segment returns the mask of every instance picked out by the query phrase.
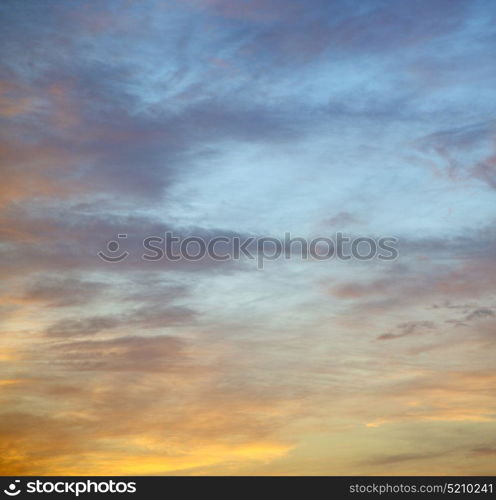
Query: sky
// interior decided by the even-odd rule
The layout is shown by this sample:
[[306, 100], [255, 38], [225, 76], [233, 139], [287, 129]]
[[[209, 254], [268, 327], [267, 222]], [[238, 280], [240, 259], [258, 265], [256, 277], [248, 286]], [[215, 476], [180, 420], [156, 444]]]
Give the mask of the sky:
[[[71, 0], [4, 0], [0, 5], [0, 153], [0, 473], [14, 475], [426, 475], [490, 475], [496, 473], [496, 202], [496, 3], [491, 0], [304, 0]], [[205, 238], [228, 236], [331, 238], [338, 232], [353, 236], [397, 238], [399, 255], [395, 260], [281, 259], [266, 262], [262, 270], [251, 260], [146, 261], [141, 258], [143, 238], [168, 232]], [[120, 263], [107, 263], [96, 255], [112, 240], [130, 255]]]

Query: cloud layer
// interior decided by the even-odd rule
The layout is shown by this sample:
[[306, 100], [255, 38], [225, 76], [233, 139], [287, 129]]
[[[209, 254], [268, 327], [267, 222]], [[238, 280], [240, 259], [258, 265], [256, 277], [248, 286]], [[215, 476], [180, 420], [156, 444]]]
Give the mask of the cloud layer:
[[[200, 0], [69, 2], [30, 0], [0, 5], [0, 122], [1, 179], [0, 196], [0, 325], [0, 473], [11, 474], [494, 474], [496, 409], [493, 395], [496, 320], [495, 103], [496, 5], [491, 1], [418, 0], [413, 2], [298, 0]], [[304, 261], [300, 258], [269, 262], [261, 272], [248, 261], [147, 262], [140, 259], [143, 238], [166, 233], [206, 237], [242, 235], [332, 237], [338, 232], [399, 238], [399, 258], [394, 261]], [[131, 256], [119, 264], [104, 263], [96, 254], [120, 234], [129, 235], [120, 244]]]

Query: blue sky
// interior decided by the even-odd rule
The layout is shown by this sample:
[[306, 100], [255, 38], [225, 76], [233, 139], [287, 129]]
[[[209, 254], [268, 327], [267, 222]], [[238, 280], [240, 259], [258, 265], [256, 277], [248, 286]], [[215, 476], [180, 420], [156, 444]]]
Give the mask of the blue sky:
[[[40, 1], [2, 2], [0, 106], [2, 167], [0, 232], [2, 257], [0, 391], [1, 470], [11, 474], [428, 474], [489, 474], [496, 449], [494, 434], [495, 226], [496, 152], [495, 147], [496, 7], [493, 1], [424, 0], [398, 1], [195, 0], [70, 2]], [[396, 261], [303, 261], [298, 258], [268, 262], [262, 271], [249, 261], [145, 262], [136, 257], [143, 238], [170, 230], [179, 234], [329, 237], [339, 231], [351, 235], [398, 238], [400, 255]], [[120, 233], [129, 234], [123, 246], [132, 256], [116, 266], [101, 262], [95, 254]]]

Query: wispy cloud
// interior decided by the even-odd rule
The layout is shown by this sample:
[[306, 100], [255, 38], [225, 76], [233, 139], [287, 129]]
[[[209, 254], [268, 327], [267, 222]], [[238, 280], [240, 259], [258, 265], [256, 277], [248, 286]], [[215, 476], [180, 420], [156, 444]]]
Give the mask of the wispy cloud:
[[[148, 0], [143, 2], [107, 0], [89, 3], [35, 1], [0, 4], [0, 153], [0, 278], [0, 470], [7, 474], [408, 474], [434, 473], [489, 474], [494, 445], [486, 439], [495, 431], [494, 378], [496, 284], [494, 67], [496, 8], [489, 1], [423, 0], [412, 2], [300, 0]], [[144, 261], [143, 238], [168, 232], [183, 237], [283, 236], [286, 231], [300, 237], [369, 236], [398, 238], [399, 258], [393, 261], [279, 259], [258, 270], [240, 261]], [[114, 266], [96, 255], [124, 233], [118, 244], [130, 256]]]

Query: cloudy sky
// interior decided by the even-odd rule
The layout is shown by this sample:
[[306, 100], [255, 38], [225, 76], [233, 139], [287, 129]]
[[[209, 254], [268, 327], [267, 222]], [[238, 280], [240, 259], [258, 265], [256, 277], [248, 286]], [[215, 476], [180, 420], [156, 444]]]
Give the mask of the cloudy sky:
[[[0, 315], [0, 471], [6, 474], [493, 474], [496, 454], [496, 259], [496, 64], [496, 3], [492, 0], [166, 0], [118, 1], [6, 0], [1, 3], [0, 147], [2, 154], [0, 201], [1, 296]], [[145, 261], [139, 257], [142, 238], [167, 232], [205, 237], [226, 235], [332, 237], [339, 231], [349, 235], [398, 238], [399, 257], [393, 261], [283, 259], [267, 262], [262, 271], [251, 260]], [[118, 241], [129, 257], [111, 265], [96, 257], [119, 233], [129, 236]]]

